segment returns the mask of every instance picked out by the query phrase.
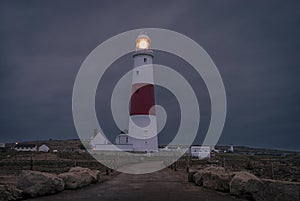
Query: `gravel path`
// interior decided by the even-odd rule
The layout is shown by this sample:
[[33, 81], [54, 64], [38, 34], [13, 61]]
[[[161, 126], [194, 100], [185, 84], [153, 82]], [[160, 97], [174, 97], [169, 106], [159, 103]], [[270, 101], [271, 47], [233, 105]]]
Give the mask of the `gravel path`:
[[155, 201], [157, 200], [162, 201], [216, 201], [230, 201], [235, 200], [242, 201], [242, 199], [238, 199], [227, 194], [196, 186], [192, 183], [187, 182], [187, 176], [182, 172], [174, 172], [169, 169], [166, 169], [153, 173], [141, 175], [119, 174], [108, 180], [102, 183], [75, 190], [67, 190], [59, 194], [41, 197], [28, 200], [35, 201], [80, 201], [84, 200], [93, 201]]

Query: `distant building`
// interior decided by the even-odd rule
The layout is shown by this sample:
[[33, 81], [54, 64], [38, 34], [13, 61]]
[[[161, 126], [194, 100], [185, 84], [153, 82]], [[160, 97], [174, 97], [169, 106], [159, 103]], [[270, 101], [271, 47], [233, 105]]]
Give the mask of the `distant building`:
[[50, 150], [50, 149], [47, 145], [43, 144], [44, 145], [39, 146], [38, 151], [41, 152], [49, 152]]
[[37, 151], [37, 145], [35, 144], [15, 144], [17, 145], [13, 148], [17, 151]]
[[191, 151], [191, 155], [195, 157], [202, 158], [210, 158], [210, 154], [211, 150], [210, 146], [191, 146], [190, 151]]
[[63, 148], [62, 152], [77, 153], [81, 152], [80, 151], [80, 149], [78, 148], [72, 147], [68, 147], [64, 149]]
[[228, 150], [228, 152], [229, 152], [233, 153], [234, 151], [233, 145], [232, 144]]
[[94, 135], [91, 139], [90, 144], [92, 150], [99, 151], [133, 151], [132, 137], [129, 136], [122, 131], [121, 130], [121, 134], [118, 135], [115, 140], [115, 144], [110, 143], [100, 132], [95, 133], [95, 131], [94, 130]]
[[95, 145], [104, 145], [108, 144], [108, 140], [99, 132], [95, 133], [94, 134], [94, 135], [90, 142], [90, 143], [93, 148], [97, 146]]
[[5, 148], [5, 143], [0, 143], [0, 148]]
[[221, 151], [215, 148], [212, 148], [211, 151], [212, 153], [212, 151], [216, 153], [219, 153]]
[[5, 143], [5, 148], [8, 149], [14, 149], [14, 148], [16, 144], [14, 143]]
[[163, 148], [161, 148], [158, 150], [165, 152], [177, 152], [186, 153], [188, 154], [190, 150], [188, 147], [177, 145], [178, 146], [174, 145], [170, 145], [172, 146], [167, 146]]

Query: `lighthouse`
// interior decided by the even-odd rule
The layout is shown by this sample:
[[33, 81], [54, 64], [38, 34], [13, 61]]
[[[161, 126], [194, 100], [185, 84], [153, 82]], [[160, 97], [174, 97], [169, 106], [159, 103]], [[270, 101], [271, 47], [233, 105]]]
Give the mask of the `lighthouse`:
[[157, 125], [155, 107], [155, 94], [153, 68], [153, 52], [150, 48], [151, 40], [145, 33], [141, 33], [136, 40], [136, 49], [133, 55], [133, 61], [132, 88], [132, 92], [130, 100], [130, 108], [129, 129], [128, 134], [131, 142], [133, 146], [133, 151], [138, 152], [154, 152], [158, 151]]

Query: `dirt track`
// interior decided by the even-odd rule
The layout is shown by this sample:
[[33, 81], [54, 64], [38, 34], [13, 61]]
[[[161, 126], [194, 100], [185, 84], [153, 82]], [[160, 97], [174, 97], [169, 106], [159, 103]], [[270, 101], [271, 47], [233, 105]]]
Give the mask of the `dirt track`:
[[174, 172], [169, 169], [165, 169], [154, 173], [141, 175], [119, 174], [115, 176], [111, 179], [99, 184], [90, 186], [77, 190], [68, 190], [58, 194], [33, 199], [29, 199], [33, 201], [77, 201], [81, 200], [96, 201], [137, 201], [168, 201], [166, 200], [175, 201], [222, 201], [241, 200], [224, 193], [222, 193], [196, 186], [191, 183], [187, 183], [186, 174], [179, 172]]

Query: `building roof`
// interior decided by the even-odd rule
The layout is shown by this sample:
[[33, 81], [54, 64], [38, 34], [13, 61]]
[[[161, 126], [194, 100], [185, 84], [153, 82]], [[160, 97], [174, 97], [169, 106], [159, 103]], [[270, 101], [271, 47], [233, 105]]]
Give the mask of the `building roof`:
[[14, 147], [17, 148], [35, 148], [36, 146], [36, 144], [18, 144]]
[[42, 144], [38, 147], [48, 147], [48, 148], [50, 147], [46, 144]]

